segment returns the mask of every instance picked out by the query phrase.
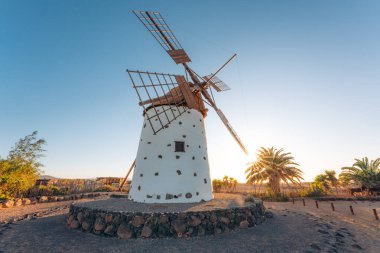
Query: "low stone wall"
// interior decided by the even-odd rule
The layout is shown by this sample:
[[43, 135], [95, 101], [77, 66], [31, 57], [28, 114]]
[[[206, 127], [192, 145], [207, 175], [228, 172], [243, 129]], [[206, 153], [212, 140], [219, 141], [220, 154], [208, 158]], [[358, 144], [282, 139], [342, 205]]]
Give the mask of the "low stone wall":
[[1, 202], [0, 203], [0, 208], [9, 208], [24, 205], [31, 205], [39, 203], [43, 203], [54, 202], [62, 201], [75, 200], [85, 198], [91, 198], [98, 197], [102, 195], [108, 195], [108, 193], [84, 193], [82, 194], [76, 194], [61, 196], [41, 196], [34, 198], [22, 198], [11, 200], [5, 200]]
[[265, 221], [266, 216], [270, 217], [272, 213], [266, 213], [262, 202], [258, 201], [244, 207], [239, 207], [228, 209], [217, 209], [208, 211], [170, 213], [151, 213], [106, 211], [73, 205], [71, 205], [67, 223], [70, 228], [105, 236], [118, 237], [123, 239], [134, 238], [152, 238], [175, 237], [189, 237], [225, 233], [236, 228], [246, 228], [254, 226]]

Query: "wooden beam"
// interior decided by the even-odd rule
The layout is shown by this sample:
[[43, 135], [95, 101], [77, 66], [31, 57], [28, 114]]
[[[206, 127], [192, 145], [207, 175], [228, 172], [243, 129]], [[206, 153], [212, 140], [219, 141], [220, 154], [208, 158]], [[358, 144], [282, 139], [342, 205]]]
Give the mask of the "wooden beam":
[[182, 93], [183, 94], [188, 107], [192, 109], [195, 109], [200, 110], [200, 107], [198, 106], [198, 102], [195, 95], [192, 91], [191, 87], [190, 86], [186, 81], [184, 77], [185, 76], [176, 76], [176, 80]]
[[168, 50], [167, 52], [170, 56], [175, 62], [176, 64], [180, 64], [188, 62], [192, 62], [191, 61], [189, 57], [186, 52], [182, 49], [178, 49], [176, 50]]
[[134, 167], [136, 163], [136, 161], [135, 159], [127, 173], [126, 177], [124, 178], [119, 188], [119, 191], [121, 191], [124, 185], [127, 180], [127, 179]]

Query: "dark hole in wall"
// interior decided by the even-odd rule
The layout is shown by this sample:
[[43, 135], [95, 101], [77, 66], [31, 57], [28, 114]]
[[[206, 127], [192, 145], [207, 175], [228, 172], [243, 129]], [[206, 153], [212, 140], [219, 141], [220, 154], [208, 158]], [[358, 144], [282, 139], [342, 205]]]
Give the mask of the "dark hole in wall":
[[185, 152], [185, 142], [183, 141], [175, 141], [175, 152]]

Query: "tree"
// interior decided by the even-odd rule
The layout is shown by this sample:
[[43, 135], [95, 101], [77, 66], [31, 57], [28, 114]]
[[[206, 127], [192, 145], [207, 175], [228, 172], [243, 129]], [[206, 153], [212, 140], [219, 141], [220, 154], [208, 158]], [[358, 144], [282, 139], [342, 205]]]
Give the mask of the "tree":
[[279, 195], [281, 192], [281, 186], [280, 188], [281, 181], [286, 183], [289, 187], [289, 182], [300, 185], [300, 180], [303, 180], [302, 171], [296, 166], [300, 166], [294, 162], [294, 157], [291, 156], [291, 153], [284, 153], [282, 149], [277, 149], [273, 147], [269, 148], [261, 147], [258, 152], [257, 157], [257, 161], [249, 163], [249, 167], [245, 171], [248, 184], [259, 183], [260, 185], [264, 182], [268, 182], [268, 186], [275, 195]]
[[43, 166], [38, 160], [39, 158], [43, 157], [43, 152], [46, 151], [42, 148], [47, 142], [43, 139], [37, 139], [38, 131], [35, 131], [31, 134], [26, 136], [18, 141], [15, 145], [10, 151], [8, 156], [8, 160], [15, 161], [25, 164], [29, 164], [37, 169]]
[[335, 189], [336, 194], [338, 194], [338, 182], [339, 182], [336, 176], [336, 171], [334, 170], [325, 170], [325, 174], [327, 178], [326, 179], [329, 183], [331, 187], [334, 187]]
[[38, 161], [43, 155], [43, 146], [46, 142], [42, 139], [37, 139], [37, 130], [31, 134], [19, 140], [10, 151], [7, 159], [0, 159], [0, 198], [13, 198], [22, 196], [28, 189], [34, 186], [36, 179], [38, 179], [42, 164]]
[[327, 193], [330, 192], [331, 194], [332, 189], [328, 179], [328, 176], [325, 174], [320, 174], [315, 177], [314, 182], [313, 182], [315, 186], [317, 186], [325, 192]]
[[212, 182], [213, 190], [215, 192], [220, 192], [222, 188], [223, 184], [223, 182], [222, 181], [218, 179], [214, 179]]
[[373, 160], [369, 161], [367, 157], [360, 159], [355, 159], [355, 163], [349, 167], [342, 167], [342, 171], [339, 176], [339, 178], [343, 184], [348, 185], [360, 185], [358, 186], [369, 188], [380, 184], [380, 158]]

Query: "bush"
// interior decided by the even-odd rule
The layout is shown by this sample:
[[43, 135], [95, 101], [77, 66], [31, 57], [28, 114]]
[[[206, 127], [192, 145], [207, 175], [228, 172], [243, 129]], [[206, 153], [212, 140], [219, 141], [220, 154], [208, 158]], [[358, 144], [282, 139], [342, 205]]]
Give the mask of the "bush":
[[61, 196], [66, 194], [67, 193], [63, 190], [55, 186], [49, 185], [47, 186], [39, 186], [38, 192], [38, 196]]
[[214, 179], [212, 182], [213, 190], [215, 192], [220, 192], [223, 190], [226, 192], [235, 192], [238, 182], [235, 178], [224, 176], [222, 180], [218, 179]]
[[105, 186], [101, 186], [95, 189], [94, 188], [94, 192], [110, 192], [117, 191], [119, 190], [115, 187], [108, 185], [103, 185]]
[[51, 185], [46, 186], [40, 185], [41, 186], [36, 186], [29, 190], [27, 194], [28, 197], [47, 196], [60, 196], [68, 194], [68, 192], [63, 189], [59, 188], [55, 186]]
[[221, 191], [223, 184], [222, 180], [216, 179], [215, 178], [212, 182], [213, 191], [216, 192], [216, 193]]
[[322, 184], [316, 183], [311, 183], [309, 187], [310, 188], [305, 188], [300, 191], [300, 196], [303, 197], [320, 197], [328, 195], [325, 189]]
[[274, 194], [273, 192], [269, 191], [265, 192], [257, 193], [249, 193], [245, 198], [245, 202], [253, 202], [254, 197], [255, 198], [258, 198], [263, 200], [266, 201], [285, 202], [289, 201], [289, 199], [290, 199], [288, 195], [280, 194]]
[[41, 164], [38, 159], [42, 157], [43, 149], [43, 145], [45, 144], [45, 140], [41, 139], [37, 139], [37, 133], [36, 131], [19, 140], [10, 151], [6, 159], [0, 158], [0, 198], [8, 198], [6, 199], [24, 197], [28, 190], [34, 186], [36, 180], [39, 176]]

